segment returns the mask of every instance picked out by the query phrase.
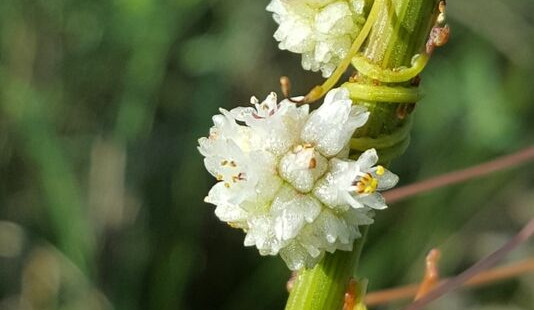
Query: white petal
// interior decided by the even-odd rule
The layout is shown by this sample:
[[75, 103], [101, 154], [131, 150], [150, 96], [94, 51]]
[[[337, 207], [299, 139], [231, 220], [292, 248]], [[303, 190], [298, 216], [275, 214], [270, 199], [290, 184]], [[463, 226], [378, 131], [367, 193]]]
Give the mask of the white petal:
[[352, 103], [348, 91], [344, 88], [337, 88], [328, 92], [322, 105], [315, 111], [311, 114], [302, 131], [301, 136], [303, 141], [316, 145], [317, 150], [327, 157], [333, 157], [346, 147], [350, 138], [356, 129], [365, 123], [369, 114], [360, 108], [353, 108]]
[[280, 161], [279, 170], [280, 176], [295, 187], [299, 192], [306, 193], [311, 191], [316, 180], [320, 178], [325, 172], [327, 170], [328, 162], [323, 156], [310, 147], [306, 147], [299, 145], [284, 155]]
[[317, 15], [315, 19], [315, 29], [324, 34], [337, 35], [343, 34], [349, 32], [354, 26], [351, 16], [352, 14], [348, 4], [340, 1], [331, 4], [327, 6], [323, 9]]
[[280, 253], [281, 258], [285, 261], [290, 270], [299, 270], [305, 267], [309, 256], [305, 248], [304, 248], [297, 243], [293, 242], [281, 250]]
[[215, 215], [222, 221], [230, 223], [246, 223], [247, 218], [249, 214], [238, 206], [230, 204], [221, 204], [216, 207], [215, 211]]
[[367, 150], [363, 153], [360, 156], [357, 160], [357, 164], [359, 165], [361, 171], [365, 171], [370, 170], [370, 168], [378, 162], [378, 156], [376, 150], [373, 148]]
[[332, 158], [329, 163], [330, 171], [321, 179], [317, 182], [314, 188], [313, 193], [320, 201], [332, 209], [347, 210], [347, 205], [351, 205], [355, 208], [361, 207], [360, 203], [348, 194], [350, 190], [359, 170], [355, 162], [348, 160], [341, 160], [336, 158]]
[[224, 186], [224, 182], [220, 182], [216, 184], [210, 189], [210, 190], [207, 197], [205, 197], [204, 201], [215, 205], [220, 205], [227, 204], [229, 199], [231, 196], [230, 191]]
[[360, 202], [369, 207], [375, 209], [383, 209], [387, 208], [387, 206], [383, 197], [383, 196], [378, 193], [372, 193], [374, 194], [362, 195], [357, 198]]
[[243, 122], [253, 114], [255, 110], [251, 107], [236, 107], [230, 111], [230, 113], [235, 119], [239, 121], [243, 121]]
[[369, 208], [362, 208], [360, 209], [352, 209], [343, 214], [343, 218], [347, 221], [348, 224], [353, 226], [368, 225], [372, 224], [374, 221], [372, 217], [373, 215]]
[[301, 195], [289, 186], [285, 186], [277, 195], [273, 202], [270, 213], [273, 218], [274, 231], [276, 236], [279, 240], [288, 240], [294, 238], [299, 232], [305, 224], [313, 221], [317, 217], [321, 210], [321, 205], [314, 197], [307, 195]]
[[387, 190], [393, 187], [398, 183], [399, 179], [397, 175], [386, 169], [385, 168], [383, 175], [378, 176], [374, 176], [378, 179], [378, 185], [377, 189], [381, 191], [386, 190]]
[[249, 219], [248, 223], [249, 229], [247, 232], [247, 236], [244, 242], [245, 246], [255, 245], [259, 250], [261, 255], [276, 255], [279, 251], [279, 250], [285, 245], [275, 238], [274, 233], [272, 229], [272, 221], [269, 217], [265, 216], [258, 216]]

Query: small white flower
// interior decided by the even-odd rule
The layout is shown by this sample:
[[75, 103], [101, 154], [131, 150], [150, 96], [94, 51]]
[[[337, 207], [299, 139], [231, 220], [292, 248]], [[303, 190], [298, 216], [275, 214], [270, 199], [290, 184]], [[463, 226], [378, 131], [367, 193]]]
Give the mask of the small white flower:
[[323, 105], [317, 109], [316, 113], [312, 114], [303, 129], [301, 134], [301, 138], [308, 143], [316, 145], [318, 150], [328, 157], [336, 156], [348, 143], [352, 135], [356, 129], [364, 125], [368, 118], [369, 113], [363, 106], [353, 106], [347, 89], [343, 88], [330, 90], [326, 96]]
[[344, 89], [334, 89], [328, 93], [322, 106], [310, 114], [308, 105], [298, 107], [287, 99], [277, 104], [276, 94], [272, 93], [261, 103], [254, 97], [251, 101], [254, 107], [241, 107], [228, 111], [221, 109], [221, 114], [213, 117], [214, 123], [208, 138], [199, 138], [199, 150], [204, 157], [205, 167], [219, 182], [212, 187], [205, 201], [216, 205], [215, 214], [223, 221], [246, 232], [245, 246], [256, 246], [262, 255], [280, 255], [292, 270], [311, 267], [318, 262], [324, 253], [339, 250], [351, 250], [354, 240], [360, 236], [358, 226], [372, 223], [372, 209], [381, 209], [385, 207], [382, 196], [376, 191], [392, 187], [397, 181], [397, 177], [380, 166], [374, 166], [378, 159], [374, 150], [366, 151], [356, 162], [348, 159], [347, 145], [352, 134], [367, 121], [369, 114], [364, 108], [352, 105], [348, 92]]
[[353, 41], [358, 34], [365, 21], [364, 10], [365, 0], [272, 0], [267, 7], [268, 11], [273, 12], [273, 17], [279, 26], [273, 37], [279, 42], [280, 49], [302, 54], [302, 64], [304, 69], [315, 71], [321, 70], [324, 77], [330, 76], [340, 62], [347, 54]]
[[373, 166], [378, 162], [378, 157], [375, 149], [371, 149], [366, 151], [359, 157], [357, 161], [345, 160], [334, 158], [330, 161], [330, 168], [328, 173], [319, 181], [314, 189], [314, 195], [325, 204], [335, 208], [344, 208], [348, 205], [356, 209], [363, 208], [364, 206], [376, 209], [383, 209], [387, 207], [384, 199], [378, 191], [386, 190], [395, 186], [398, 181], [398, 176], [381, 166]]

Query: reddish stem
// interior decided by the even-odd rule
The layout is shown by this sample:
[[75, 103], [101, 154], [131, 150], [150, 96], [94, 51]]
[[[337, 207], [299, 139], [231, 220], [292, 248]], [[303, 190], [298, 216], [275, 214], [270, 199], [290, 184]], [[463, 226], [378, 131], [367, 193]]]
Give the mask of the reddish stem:
[[403, 310], [418, 310], [422, 308], [432, 301], [457, 288], [465, 282], [478, 274], [494, 265], [511, 251], [531, 237], [534, 232], [534, 219], [531, 219], [520, 232], [500, 248], [485, 258], [479, 261], [469, 268], [457, 276], [446, 281], [420, 299], [419, 299], [408, 306]]
[[[505, 266], [498, 267], [481, 273], [477, 275], [465, 282], [464, 287], [473, 287], [490, 284], [500, 280], [502, 280], [534, 272], [534, 257], [524, 260]], [[407, 299], [415, 296], [418, 290], [419, 286], [418, 284], [412, 284], [404, 286], [369, 293], [365, 297], [365, 305], [370, 306], [384, 304], [401, 299]], [[446, 279], [439, 282], [440, 285], [445, 282]]]
[[449, 185], [458, 183], [482, 176], [511, 167], [534, 160], [534, 145], [521, 150], [513, 154], [503, 156], [491, 161], [461, 170], [451, 172], [419, 182], [392, 190], [385, 192], [384, 196], [389, 203], [397, 202], [412, 196]]

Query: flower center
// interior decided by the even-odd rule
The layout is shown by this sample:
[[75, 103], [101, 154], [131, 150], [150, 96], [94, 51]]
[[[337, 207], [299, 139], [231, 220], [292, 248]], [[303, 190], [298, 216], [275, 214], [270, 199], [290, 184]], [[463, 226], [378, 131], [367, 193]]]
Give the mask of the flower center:
[[326, 172], [328, 163], [327, 159], [316, 151], [313, 145], [309, 144], [301, 144], [295, 146], [281, 158], [279, 166], [279, 173], [282, 178], [293, 186], [297, 191], [304, 193], [311, 191], [316, 180], [317, 180]]
[[246, 173], [238, 171], [239, 168], [235, 160], [224, 160], [220, 162], [221, 169], [221, 173], [217, 174], [216, 179], [219, 181], [225, 181], [224, 186], [229, 189], [234, 183], [238, 183], [240, 181], [246, 180]]
[[355, 189], [358, 194], [370, 194], [376, 192], [376, 191], [378, 184], [378, 179], [373, 177], [370, 173], [366, 173], [356, 182], [355, 187]]

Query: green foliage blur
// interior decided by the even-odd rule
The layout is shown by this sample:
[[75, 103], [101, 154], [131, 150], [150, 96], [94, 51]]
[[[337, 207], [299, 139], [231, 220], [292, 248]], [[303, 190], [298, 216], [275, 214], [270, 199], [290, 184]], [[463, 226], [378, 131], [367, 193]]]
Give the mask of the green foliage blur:
[[[278, 78], [282, 75], [291, 76], [295, 94], [302, 94], [321, 81], [319, 74], [302, 71], [299, 56], [278, 49], [272, 35], [277, 26], [264, 8], [269, 1], [223, 0], [0, 0], [0, 309], [282, 309], [288, 294], [284, 288], [290, 272], [278, 257], [260, 257], [255, 249], [242, 247], [244, 234], [219, 222], [203, 198], [214, 181], [206, 172], [196, 146], [198, 137], [206, 136], [217, 108], [246, 105], [251, 94], [262, 98], [279, 87]], [[452, 30], [450, 43], [436, 51], [423, 75], [424, 100], [417, 106], [411, 147], [391, 168], [401, 176], [401, 185], [471, 165], [530, 146], [534, 141], [534, 24], [532, 0], [449, 1], [448, 17]], [[500, 246], [534, 215], [534, 169], [527, 165], [409, 199], [378, 214], [365, 248], [358, 274], [369, 279], [371, 291], [418, 281], [422, 276], [425, 253], [434, 246], [443, 250], [442, 275], [454, 275]], [[533, 309], [534, 277], [524, 276], [485, 287], [454, 292], [432, 304], [432, 309]], [[534, 254], [532, 242], [511, 253], [508, 263]], [[403, 302], [379, 309], [397, 309]]]

